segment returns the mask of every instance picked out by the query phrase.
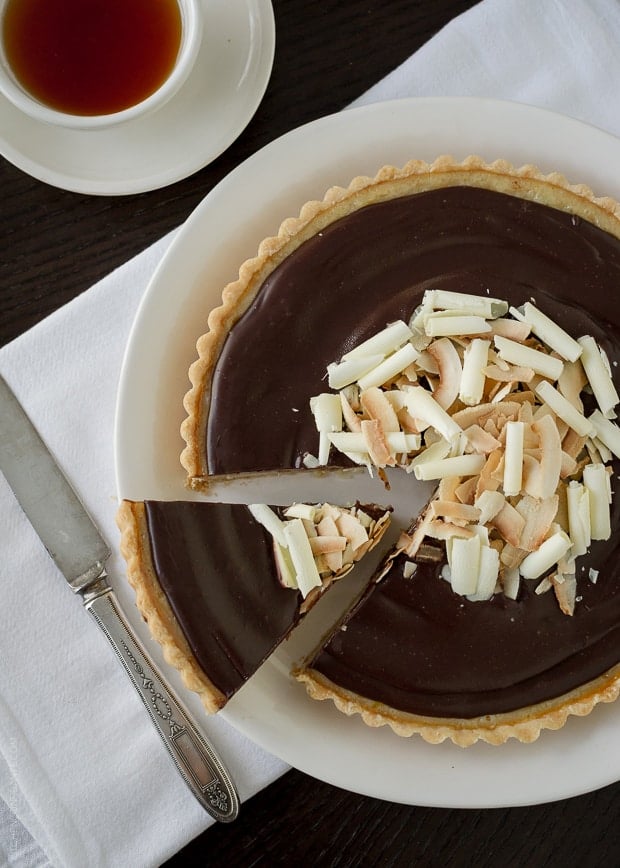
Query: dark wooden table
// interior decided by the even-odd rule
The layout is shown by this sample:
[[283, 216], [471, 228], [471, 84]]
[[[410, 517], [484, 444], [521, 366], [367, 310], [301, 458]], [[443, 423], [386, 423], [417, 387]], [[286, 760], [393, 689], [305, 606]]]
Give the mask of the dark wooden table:
[[[2, 199], [2, 254], [0, 258], [0, 341], [5, 344], [180, 223], [220, 179], [260, 147], [297, 125], [343, 108], [417, 49], [448, 21], [474, 4], [467, 0], [274, 0], [277, 34], [275, 65], [266, 95], [255, 116], [240, 138], [216, 161], [192, 177], [159, 191], [127, 197], [100, 198], [68, 193], [33, 180], [1, 159], [0, 164]], [[402, 806], [348, 793], [293, 770], [243, 805], [240, 818], [233, 826], [214, 826], [166, 864], [176, 867], [197, 864], [231, 866], [272, 865], [362, 866], [367, 865], [438, 866], [533, 866], [620, 866], [620, 783], [590, 794], [547, 805], [522, 808], [471, 811]]]

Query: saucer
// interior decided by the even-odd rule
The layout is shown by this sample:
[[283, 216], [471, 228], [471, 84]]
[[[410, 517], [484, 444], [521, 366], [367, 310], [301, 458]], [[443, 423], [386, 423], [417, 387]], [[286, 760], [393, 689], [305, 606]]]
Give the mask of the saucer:
[[275, 44], [275, 25], [271, 3], [266, 0], [202, 0], [204, 21], [202, 45], [193, 69], [179, 92], [159, 110], [139, 119], [109, 129], [81, 131], [51, 126], [28, 117], [0, 95], [0, 153], [18, 168], [41, 181], [72, 192], [100, 195], [136, 194], [169, 185], [198, 171], [217, 157], [237, 138], [253, 116], [265, 92], [273, 64]]

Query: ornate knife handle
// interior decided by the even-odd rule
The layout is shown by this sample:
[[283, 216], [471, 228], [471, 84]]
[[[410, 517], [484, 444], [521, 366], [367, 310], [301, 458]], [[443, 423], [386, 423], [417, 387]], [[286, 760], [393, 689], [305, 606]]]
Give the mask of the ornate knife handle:
[[142, 700], [174, 763], [187, 784], [206, 811], [219, 822], [230, 822], [238, 816], [239, 802], [234, 784], [213, 748], [192, 724], [180, 703], [152, 661], [124, 617], [113, 592], [102, 575], [98, 582], [85, 592], [85, 604], [109, 640]]

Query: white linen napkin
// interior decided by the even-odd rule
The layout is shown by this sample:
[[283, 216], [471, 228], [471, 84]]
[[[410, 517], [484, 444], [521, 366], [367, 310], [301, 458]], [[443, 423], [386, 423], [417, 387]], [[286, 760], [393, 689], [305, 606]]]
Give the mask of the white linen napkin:
[[[159, 865], [211, 823], [190, 794], [170, 762], [139, 701], [103, 637], [56, 572], [0, 476], [0, 865], [76, 867]], [[560, 111], [620, 134], [617, 83], [620, 76], [620, 6], [613, 0], [486, 0], [452, 22], [400, 67], [356, 101], [355, 105], [404, 96], [482, 96], [516, 100]], [[116, 543], [112, 432], [116, 389], [123, 350], [139, 299], [174, 233], [170, 234], [0, 351], [0, 368], [74, 484], [108, 541]], [[202, 717], [199, 724], [213, 737], [239, 786], [242, 800], [280, 776], [287, 766], [249, 742], [220, 719]], [[109, 564], [113, 586], [122, 588], [124, 567], [116, 553]]]

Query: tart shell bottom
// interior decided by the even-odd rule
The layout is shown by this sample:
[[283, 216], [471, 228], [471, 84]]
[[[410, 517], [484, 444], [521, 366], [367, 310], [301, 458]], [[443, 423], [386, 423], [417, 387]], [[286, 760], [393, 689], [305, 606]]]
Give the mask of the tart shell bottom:
[[585, 716], [599, 703], [607, 703], [616, 700], [620, 693], [620, 665], [617, 665], [596, 679], [557, 698], [510, 712], [467, 719], [428, 717], [406, 713], [353, 693], [336, 685], [314, 669], [301, 667], [293, 672], [294, 677], [305, 685], [308, 695], [314, 700], [332, 700], [340, 712], [350, 716], [358, 713], [369, 727], [389, 726], [399, 736], [408, 737], [418, 734], [428, 743], [437, 744], [449, 739], [459, 747], [468, 747], [480, 740], [498, 746], [513, 738], [524, 743], [535, 742], [543, 729], [557, 730], [563, 727], [570, 715]]

